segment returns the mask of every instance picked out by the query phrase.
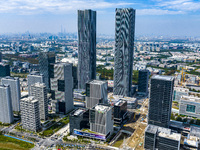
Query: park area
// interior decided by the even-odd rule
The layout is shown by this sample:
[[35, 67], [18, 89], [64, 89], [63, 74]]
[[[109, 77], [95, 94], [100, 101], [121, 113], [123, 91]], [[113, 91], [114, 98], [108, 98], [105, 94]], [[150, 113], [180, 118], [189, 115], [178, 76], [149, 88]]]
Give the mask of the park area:
[[34, 144], [29, 143], [15, 139], [9, 137], [3, 136], [5, 135], [0, 135], [0, 150], [28, 150], [34, 147]]

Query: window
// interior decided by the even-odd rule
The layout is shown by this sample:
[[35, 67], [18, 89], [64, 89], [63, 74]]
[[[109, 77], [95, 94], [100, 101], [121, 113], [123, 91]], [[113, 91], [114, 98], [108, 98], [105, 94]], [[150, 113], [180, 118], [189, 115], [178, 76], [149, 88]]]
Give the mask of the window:
[[186, 111], [189, 112], [195, 113], [195, 107], [197, 106], [191, 105], [187, 105]]

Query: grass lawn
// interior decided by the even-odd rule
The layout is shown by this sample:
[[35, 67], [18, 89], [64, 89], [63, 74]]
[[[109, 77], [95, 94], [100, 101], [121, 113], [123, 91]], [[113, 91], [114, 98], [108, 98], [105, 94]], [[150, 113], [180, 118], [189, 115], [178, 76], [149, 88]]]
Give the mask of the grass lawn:
[[34, 147], [34, 144], [29, 143], [15, 139], [8, 137], [6, 137], [2, 135], [0, 135], [0, 150], [28, 150]]
[[116, 147], [120, 147], [123, 142], [123, 140], [127, 138], [128, 136], [126, 134], [122, 133], [118, 139], [112, 146]]

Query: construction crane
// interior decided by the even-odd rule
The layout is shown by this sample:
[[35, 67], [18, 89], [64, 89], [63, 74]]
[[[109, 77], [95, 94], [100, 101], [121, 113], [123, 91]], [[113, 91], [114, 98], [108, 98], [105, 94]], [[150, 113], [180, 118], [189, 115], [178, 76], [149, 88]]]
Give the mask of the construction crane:
[[[188, 70], [186, 68], [182, 68], [182, 71], [181, 71], [181, 86], [183, 85], [183, 82], [185, 82], [185, 78], [187, 73], [188, 74], [187, 72], [184, 72]], [[186, 70], [184, 71], [184, 70]]]

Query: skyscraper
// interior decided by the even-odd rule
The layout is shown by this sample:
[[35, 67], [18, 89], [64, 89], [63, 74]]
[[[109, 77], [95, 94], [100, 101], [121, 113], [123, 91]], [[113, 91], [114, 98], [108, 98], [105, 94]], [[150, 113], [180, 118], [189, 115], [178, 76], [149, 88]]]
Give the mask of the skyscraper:
[[40, 117], [41, 120], [47, 120], [48, 118], [48, 105], [47, 92], [46, 87], [44, 83], [36, 83], [31, 85], [30, 95], [32, 96], [39, 101], [39, 105]]
[[114, 60], [115, 64], [114, 75], [114, 87], [113, 91], [114, 95], [131, 96], [132, 75], [133, 65], [133, 61], [134, 43], [135, 23], [135, 10], [131, 8], [126, 8], [122, 9], [118, 8], [116, 10], [115, 31], [115, 55]]
[[39, 67], [40, 73], [44, 75], [44, 82], [46, 85], [46, 87], [49, 91], [50, 89], [50, 65], [51, 63], [55, 63], [55, 53], [51, 52], [42, 52], [38, 54], [40, 55], [38, 57], [39, 63]]
[[41, 73], [37, 71], [34, 71], [32, 72], [27, 76], [28, 80], [28, 92], [30, 96], [30, 89], [31, 85], [39, 82], [40, 83], [44, 83], [44, 75], [43, 74], [39, 74]]
[[8, 85], [0, 85], [0, 122], [5, 123], [12, 123], [14, 120], [13, 112], [12, 108], [11, 95], [10, 90], [10, 86]]
[[104, 104], [98, 104], [91, 109], [90, 108], [89, 114], [90, 130], [95, 132], [103, 134], [107, 137], [112, 134], [113, 130], [114, 119], [113, 114], [113, 106], [109, 106]]
[[10, 66], [8, 64], [0, 63], [0, 77], [3, 77], [10, 76]]
[[30, 130], [35, 132], [39, 130], [41, 128], [40, 121], [39, 107], [39, 103], [38, 100], [36, 100], [33, 96], [29, 96], [29, 97], [21, 99], [20, 104], [21, 113], [22, 127], [25, 129]]
[[78, 10], [78, 88], [81, 89], [85, 89], [85, 83], [92, 79], [96, 79], [96, 11], [88, 10]]
[[87, 83], [86, 84], [86, 108], [90, 109], [91, 108], [95, 106], [95, 105], [100, 103], [105, 104], [107, 104], [107, 95], [108, 83], [105, 81], [97, 80], [93, 80]]
[[2, 53], [0, 51], [0, 62], [2, 62]]
[[149, 75], [149, 70], [139, 70], [138, 86], [138, 94], [145, 95], [147, 95], [148, 91], [148, 87]]
[[171, 115], [172, 99], [173, 94], [174, 82], [174, 77], [170, 76], [165, 76], [155, 75], [151, 78], [150, 95], [149, 105], [148, 120], [148, 124], [150, 124], [162, 127], [168, 128], [169, 126], [170, 119]]
[[73, 110], [74, 107], [73, 102], [73, 85], [72, 68], [72, 64], [68, 63], [57, 63], [53, 65], [52, 68], [53, 73], [51, 75], [51, 89], [52, 97], [54, 100], [58, 100], [60, 103], [59, 112], [61, 112], [63, 111], [62, 107], [64, 104], [64, 108], [65, 108], [63, 113], [67, 113], [72, 110]]
[[13, 111], [20, 111], [20, 97], [21, 99], [20, 85], [19, 78], [17, 77], [13, 78], [15, 77], [10, 77], [8, 76], [4, 78], [3, 77], [1, 81], [3, 85], [4, 84], [10, 85], [11, 98]]

